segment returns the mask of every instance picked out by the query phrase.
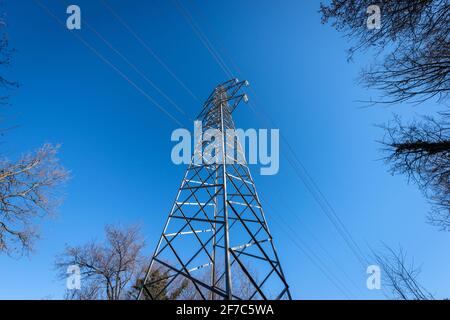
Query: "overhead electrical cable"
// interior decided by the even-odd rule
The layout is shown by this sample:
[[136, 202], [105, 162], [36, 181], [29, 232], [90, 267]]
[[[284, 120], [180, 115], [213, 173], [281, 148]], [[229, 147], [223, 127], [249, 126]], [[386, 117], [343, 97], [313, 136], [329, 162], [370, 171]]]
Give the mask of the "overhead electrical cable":
[[192, 98], [199, 102], [200, 101], [198, 98], [180, 78], [172, 71], [164, 61], [160, 58], [148, 44], [136, 33], [120, 15], [108, 4], [106, 0], [99, 0], [103, 5], [122, 26], [126, 28], [128, 31], [140, 44], [171, 76]]
[[[154, 99], [143, 89], [132, 80], [125, 74], [116, 66], [93, 47], [80, 35], [76, 32], [69, 32], [73, 35], [84, 45], [90, 50], [102, 61], [110, 67], [125, 80], [131, 85], [162, 112], [165, 114], [179, 126], [183, 126], [182, 122], [181, 122]], [[55, 15], [51, 11], [48, 7], [38, 0], [33, 0], [40, 8], [44, 10], [48, 15], [54, 19], [61, 25], [65, 28], [65, 24]]]

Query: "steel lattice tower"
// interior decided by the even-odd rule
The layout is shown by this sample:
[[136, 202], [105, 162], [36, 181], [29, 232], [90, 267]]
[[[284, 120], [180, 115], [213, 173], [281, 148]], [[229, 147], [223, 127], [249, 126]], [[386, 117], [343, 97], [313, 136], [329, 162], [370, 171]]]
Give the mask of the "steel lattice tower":
[[[229, 129], [236, 129], [231, 114], [242, 100], [247, 101], [247, 96], [240, 90], [249, 82], [232, 79], [216, 87], [205, 102], [197, 119], [201, 121], [204, 132], [210, 129], [220, 130], [220, 160], [210, 164], [205, 161], [195, 161], [199, 155], [194, 154], [185, 174], [161, 236], [151, 261], [137, 299], [147, 298], [160, 299], [162, 294], [173, 292], [183, 282], [189, 284], [191, 299], [291, 299], [289, 288], [283, 273], [254, 183], [243, 154], [242, 146], [238, 140], [229, 139]], [[206, 146], [204, 142], [200, 142], [202, 151]], [[165, 272], [155, 272], [155, 270], [165, 270]]]

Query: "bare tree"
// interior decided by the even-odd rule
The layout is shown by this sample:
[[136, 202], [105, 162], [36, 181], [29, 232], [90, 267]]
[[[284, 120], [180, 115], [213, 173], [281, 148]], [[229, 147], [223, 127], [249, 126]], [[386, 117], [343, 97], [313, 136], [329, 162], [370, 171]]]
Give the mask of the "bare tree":
[[[46, 144], [35, 152], [27, 154], [17, 161], [13, 162], [0, 154], [0, 254], [17, 255], [28, 254], [32, 249], [34, 241], [38, 238], [37, 218], [41, 218], [51, 215], [59, 202], [58, 186], [62, 184], [68, 177], [68, 173], [58, 162], [56, 155], [59, 147]], [[13, 51], [9, 46], [8, 36], [5, 31], [6, 25], [4, 19], [0, 16], [0, 67], [6, 67], [10, 65], [11, 55]], [[11, 81], [0, 75], [0, 87], [5, 91], [18, 86], [17, 82]], [[8, 94], [0, 94], [0, 105], [8, 104]], [[6, 129], [0, 129], [2, 135]]]
[[0, 160], [0, 252], [11, 254], [20, 253], [28, 253], [38, 235], [35, 219], [50, 215], [58, 204], [59, 197], [54, 188], [67, 179], [68, 173], [58, 162], [56, 155], [58, 147], [47, 144], [36, 152], [26, 155], [16, 162], [12, 162], [6, 159]]
[[385, 248], [385, 252], [381, 253], [374, 253], [374, 256], [378, 263], [382, 272], [383, 285], [385, 285], [391, 289], [392, 293], [396, 299], [405, 300], [433, 300], [434, 296], [429, 292], [419, 283], [418, 278], [420, 272], [420, 268], [416, 267], [413, 261], [409, 263], [407, 261], [407, 256], [403, 249], [400, 248], [398, 252], [386, 246]]
[[[328, 5], [321, 4], [322, 23], [331, 22], [332, 26], [339, 31], [344, 33], [347, 38], [354, 41], [355, 45], [349, 49], [349, 59], [357, 51], [375, 47], [378, 55], [385, 51], [384, 61], [375, 64], [362, 72], [361, 79], [367, 86], [382, 90], [387, 98], [382, 102], [390, 103], [408, 101], [422, 102], [434, 97], [441, 101], [445, 101], [449, 94], [450, 48], [448, 33], [449, 32], [450, 4], [445, 0], [400, 0], [396, 1], [382, 0], [375, 2], [371, 0], [334, 0]], [[367, 10], [370, 5], [379, 5], [381, 12], [381, 28], [369, 30], [366, 25], [368, 16]]]
[[385, 151], [388, 155], [386, 158], [386, 162], [391, 165], [391, 169], [392, 173], [406, 174], [408, 178], [413, 180], [430, 200], [433, 205], [432, 211], [429, 215], [429, 220], [431, 224], [438, 226], [443, 230], [450, 231], [450, 113], [443, 113], [439, 121], [431, 117], [425, 117], [423, 121], [407, 124], [403, 124], [398, 116], [393, 124], [385, 126], [385, 130], [386, 134], [383, 143], [386, 146]]
[[61, 278], [64, 279], [67, 277], [67, 268], [72, 265], [76, 265], [80, 268], [81, 276], [81, 290], [69, 290], [67, 298], [72, 299], [106, 299], [111, 300], [126, 299], [129, 295], [128, 291], [132, 289], [132, 286], [142, 274], [143, 259], [141, 253], [144, 246], [144, 242], [140, 232], [140, 228], [136, 226], [122, 228], [111, 226], [106, 226], [105, 229], [106, 240], [102, 243], [92, 241], [84, 245], [75, 247], [67, 246], [64, 253], [58, 256], [56, 260], [56, 267]]

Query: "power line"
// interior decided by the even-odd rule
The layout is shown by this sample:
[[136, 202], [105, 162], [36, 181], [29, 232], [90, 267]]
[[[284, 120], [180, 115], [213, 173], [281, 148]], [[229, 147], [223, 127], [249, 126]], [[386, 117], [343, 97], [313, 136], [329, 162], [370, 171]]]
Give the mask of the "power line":
[[[106, 58], [87, 42], [76, 32], [69, 32], [73, 35], [80, 41], [99, 58], [106, 64], [110, 67], [124, 79], [144, 96], [148, 100], [177, 124], [180, 126], [184, 126], [179, 120], [163, 107], [146, 92], [118, 68]], [[65, 27], [65, 24], [56, 16], [43, 4], [38, 0], [32, 0], [51, 17], [56, 20], [59, 24]]]
[[[317, 246], [323, 251], [330, 261], [332, 261], [335, 266], [341, 271], [346, 279], [352, 284], [355, 289], [361, 292], [360, 288], [358, 287], [352, 278], [350, 278], [346, 271], [343, 268], [330, 253], [321, 243], [320, 241], [314, 233], [314, 232], [310, 230], [304, 222], [299, 216], [288, 209], [284, 209], [284, 211], [289, 210], [294, 217], [298, 220], [299, 224], [301, 224], [306, 232], [310, 235]], [[266, 196], [264, 201], [272, 208], [272, 210], [276, 212], [276, 211], [273, 206], [267, 203], [267, 198]]]
[[153, 50], [125, 21], [105, 0], [100, 0], [103, 6], [107, 8], [108, 10], [119, 23], [126, 28], [131, 35], [135, 38], [148, 53], [164, 68], [178, 83], [195, 101], [200, 101], [198, 98], [187, 86], [167, 65]]
[[220, 55], [215, 49], [205, 34], [204, 34], [196, 23], [192, 16], [186, 8], [177, 0], [173, 0], [173, 2], [177, 8], [177, 9], [184, 17], [196, 35], [211, 55], [222, 70], [230, 79], [234, 78], [234, 77], [231, 71], [228, 67], [225, 62]]
[[[294, 162], [284, 151], [284, 148], [282, 152], [289, 163], [300, 180], [305, 186], [309, 192], [313, 197], [341, 237], [364, 269], [366, 268], [367, 262], [362, 251], [356, 242], [353, 237], [337, 214], [336, 212], [306, 169], [306, 168], [300, 160], [284, 135], [280, 133], [281, 138], [288, 148], [292, 157], [294, 158]], [[258, 115], [257, 111], [258, 109], [254, 106], [253, 102], [249, 102], [253, 112]], [[273, 120], [267, 115], [265, 116], [272, 122], [272, 126], [277, 127]]]
[[[287, 234], [292, 242], [299, 250], [303, 252], [306, 256], [319, 270], [342, 294], [348, 298], [350, 298], [349, 293], [351, 292], [344, 283], [340, 281], [339, 277], [336, 277], [329, 267], [328, 269], [325, 262], [314, 251], [307, 243], [300, 238], [298, 232], [295, 231], [273, 207], [267, 200], [263, 200], [266, 206], [270, 208], [275, 215], [272, 215], [273, 219], [280, 227], [284, 232], [284, 234]], [[274, 218], [277, 216], [281, 223]], [[288, 235], [290, 231], [291, 235]]]

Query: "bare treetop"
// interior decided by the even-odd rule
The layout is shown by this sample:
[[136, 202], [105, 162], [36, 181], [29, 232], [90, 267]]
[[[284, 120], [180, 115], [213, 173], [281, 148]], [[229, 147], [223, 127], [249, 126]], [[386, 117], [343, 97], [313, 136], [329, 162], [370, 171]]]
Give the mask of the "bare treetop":
[[[396, 103], [405, 101], [420, 102], [433, 98], [443, 103], [447, 98], [450, 86], [449, 72], [450, 68], [449, 24], [450, 16], [450, 3], [445, 0], [421, 0], [379, 1], [375, 3], [370, 0], [353, 1], [349, 0], [334, 0], [328, 5], [321, 4], [322, 22], [326, 23], [330, 22], [335, 29], [344, 33], [346, 37], [355, 42], [354, 46], [349, 49], [349, 59], [353, 56], [354, 52], [371, 48], [377, 49], [378, 53], [385, 52], [384, 62], [376, 63], [362, 72], [361, 79], [368, 87], [379, 89], [385, 94], [386, 98], [376, 102], [391, 103]], [[381, 12], [381, 28], [369, 30], [366, 25], [368, 16], [367, 9], [372, 4], [379, 5]]]
[[421, 271], [414, 263], [414, 261], [407, 261], [407, 256], [405, 251], [401, 248], [397, 251], [396, 251], [389, 247], [385, 246], [385, 253], [373, 252], [375, 258], [383, 272], [383, 284], [390, 288], [395, 298], [402, 300], [435, 300], [434, 296], [421, 285], [418, 279]]
[[141, 256], [141, 251], [144, 246], [144, 242], [141, 235], [139, 227], [135, 226], [125, 228], [121, 228], [110, 226], [105, 226], [105, 232], [106, 240], [102, 243], [93, 241], [81, 246], [67, 247], [64, 253], [57, 257], [56, 266], [60, 276], [64, 280], [67, 276], [67, 268], [72, 265], [77, 265], [80, 269], [82, 279], [81, 290], [68, 291], [68, 298], [75, 299], [106, 299], [111, 300], [124, 299], [128, 297], [128, 292], [136, 282], [138, 278], [142, 273], [143, 260]]

